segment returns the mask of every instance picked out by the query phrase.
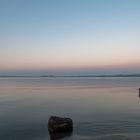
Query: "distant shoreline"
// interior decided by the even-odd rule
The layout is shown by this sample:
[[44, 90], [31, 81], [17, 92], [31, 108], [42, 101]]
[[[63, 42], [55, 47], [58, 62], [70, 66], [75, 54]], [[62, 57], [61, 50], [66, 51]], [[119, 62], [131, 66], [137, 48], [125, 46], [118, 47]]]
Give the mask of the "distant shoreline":
[[73, 76], [67, 75], [66, 76], [60, 75], [61, 76], [55, 75], [48, 75], [34, 76], [29, 76], [31, 75], [27, 76], [26, 75], [24, 76], [20, 75], [22, 76], [14, 76], [10, 75], [9, 77], [9, 75], [5, 76], [6, 75], [1, 75], [0, 77], [4, 77], [2, 78], [6, 77], [5, 78], [7, 77], [8, 78], [12, 77], [10, 78], [14, 77], [18, 77], [29, 78], [37, 78], [41, 77], [42, 78], [50, 77], [54, 78], [52, 77], [57, 78], [66, 77], [73, 78], [78, 77], [76, 78], [81, 77], [81, 78], [84, 77], [102, 77], [100, 78], [105, 77], [140, 77], [140, 74], [118, 74], [114, 75], [75, 75], [77, 76], [71, 75]]

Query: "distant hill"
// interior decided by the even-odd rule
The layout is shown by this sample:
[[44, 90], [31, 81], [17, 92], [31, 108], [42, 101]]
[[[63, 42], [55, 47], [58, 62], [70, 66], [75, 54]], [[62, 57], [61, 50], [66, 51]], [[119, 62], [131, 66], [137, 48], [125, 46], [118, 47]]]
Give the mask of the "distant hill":
[[113, 75], [64, 75], [66, 76], [62, 75], [46, 75], [36, 76], [32, 76], [28, 75], [30, 76], [23, 75], [19, 76], [13, 75], [1, 75], [0, 77], [26, 77], [24, 78], [29, 77], [140, 77], [140, 74], [115, 74]]
[[140, 74], [116, 74], [114, 75], [80, 75], [72, 76], [66, 75], [68, 76], [63, 76], [49, 75], [43, 75], [39, 77], [140, 77]]

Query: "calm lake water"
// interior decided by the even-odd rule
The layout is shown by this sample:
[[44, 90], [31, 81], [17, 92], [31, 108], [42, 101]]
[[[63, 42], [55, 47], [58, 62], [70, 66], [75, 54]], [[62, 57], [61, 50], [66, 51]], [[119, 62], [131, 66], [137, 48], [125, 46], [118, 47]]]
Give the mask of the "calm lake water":
[[140, 78], [0, 78], [0, 140], [50, 140], [50, 136], [48, 132], [47, 125], [48, 120], [51, 115], [53, 115], [72, 118], [74, 122], [74, 128], [73, 133], [69, 134], [62, 134], [54, 136], [51, 140], [57, 140], [61, 139], [72, 140], [99, 140], [119, 140], [140, 139], [140, 100], [138, 90], [140, 86]]

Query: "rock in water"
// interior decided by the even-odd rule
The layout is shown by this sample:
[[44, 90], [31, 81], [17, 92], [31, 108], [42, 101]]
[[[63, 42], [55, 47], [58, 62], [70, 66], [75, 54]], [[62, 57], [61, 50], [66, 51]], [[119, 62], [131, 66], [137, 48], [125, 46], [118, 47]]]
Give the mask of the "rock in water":
[[68, 118], [56, 117], [57, 116], [52, 116], [49, 118], [48, 125], [48, 129], [50, 133], [59, 132], [71, 132], [73, 129], [73, 123], [72, 119]]
[[50, 135], [50, 140], [57, 140], [66, 139], [64, 138], [68, 139], [72, 136], [72, 132], [52, 132], [54, 133], [49, 133]]

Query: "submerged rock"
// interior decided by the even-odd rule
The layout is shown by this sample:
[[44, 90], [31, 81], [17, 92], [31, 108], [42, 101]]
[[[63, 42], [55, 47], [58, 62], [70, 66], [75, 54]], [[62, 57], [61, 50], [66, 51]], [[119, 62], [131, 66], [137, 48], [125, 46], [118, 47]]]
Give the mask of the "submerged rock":
[[72, 119], [68, 118], [64, 118], [55, 116], [51, 116], [49, 119], [48, 124], [48, 129], [50, 133], [61, 132], [71, 132], [73, 129], [73, 123]]
[[49, 133], [50, 135], [50, 140], [57, 140], [64, 139], [68, 139], [72, 136], [72, 132], [56, 132], [54, 133]]

